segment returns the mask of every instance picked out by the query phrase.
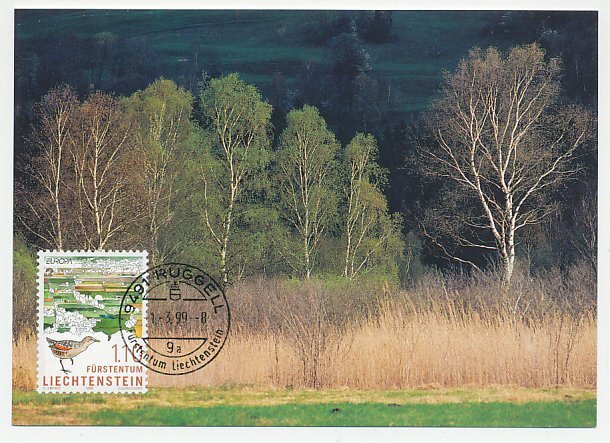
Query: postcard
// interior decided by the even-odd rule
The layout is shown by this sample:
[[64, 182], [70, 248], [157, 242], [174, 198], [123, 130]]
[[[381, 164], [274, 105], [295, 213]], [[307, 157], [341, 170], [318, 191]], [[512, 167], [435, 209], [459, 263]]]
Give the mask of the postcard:
[[15, 9], [15, 50], [12, 362], [12, 425], [20, 430], [33, 426], [309, 427], [593, 428], [597, 427], [598, 310], [598, 11], [448, 10]]

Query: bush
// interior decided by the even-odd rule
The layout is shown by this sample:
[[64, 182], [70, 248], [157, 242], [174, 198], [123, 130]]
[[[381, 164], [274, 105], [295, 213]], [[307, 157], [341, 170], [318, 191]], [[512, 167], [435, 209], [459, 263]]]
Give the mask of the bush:
[[13, 251], [13, 339], [17, 339], [21, 335], [30, 335], [35, 331], [37, 315], [36, 298], [37, 289], [36, 286], [36, 279], [37, 267], [35, 255], [31, 249], [29, 249], [23, 240], [15, 237]]
[[303, 319], [318, 315], [323, 311], [325, 319], [340, 329], [347, 323], [358, 323], [376, 314], [380, 304], [380, 298], [398, 289], [396, 285], [385, 280], [372, 278], [352, 281], [338, 277], [326, 279], [312, 279], [308, 281], [297, 279], [268, 279], [259, 277], [237, 282], [227, 292], [231, 305], [232, 321], [235, 329], [242, 333], [251, 334], [263, 331], [286, 332], [289, 316], [297, 312]]

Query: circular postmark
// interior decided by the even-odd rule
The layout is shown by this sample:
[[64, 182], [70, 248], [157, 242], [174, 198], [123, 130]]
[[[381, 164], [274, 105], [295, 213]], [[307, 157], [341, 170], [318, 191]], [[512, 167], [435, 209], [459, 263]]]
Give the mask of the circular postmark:
[[230, 324], [230, 310], [222, 287], [211, 277], [202, 270], [190, 265], [179, 263], [168, 263], [152, 267], [134, 279], [122, 297], [119, 312], [119, 322], [122, 339], [134, 359], [151, 370], [165, 375], [184, 375], [201, 369], [213, 360], [220, 352], [228, 336]]

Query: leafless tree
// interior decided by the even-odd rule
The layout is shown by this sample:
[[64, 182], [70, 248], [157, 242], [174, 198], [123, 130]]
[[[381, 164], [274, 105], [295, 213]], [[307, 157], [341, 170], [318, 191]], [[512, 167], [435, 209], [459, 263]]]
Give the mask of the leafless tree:
[[38, 154], [25, 165], [25, 175], [30, 179], [32, 188], [21, 194], [20, 201], [16, 203], [20, 208], [15, 215], [29, 233], [33, 235], [48, 247], [62, 249], [66, 244], [66, 227], [64, 203], [67, 197], [65, 183], [67, 179], [66, 172], [69, 161], [68, 148], [70, 132], [73, 126], [74, 116], [78, 106], [78, 100], [73, 89], [64, 84], [50, 90], [35, 107], [38, 123], [34, 126], [28, 142]]
[[123, 189], [127, 176], [121, 165], [125, 143], [129, 134], [129, 127], [115, 98], [100, 92], [95, 92], [80, 107], [74, 128], [70, 135], [70, 148], [71, 162], [74, 169], [74, 197], [77, 202], [77, 209], [74, 214], [80, 230], [80, 240], [84, 249], [104, 249], [112, 237], [124, 228], [124, 214], [118, 213], [124, 196]]
[[576, 235], [571, 240], [571, 244], [580, 255], [582, 259], [590, 266], [595, 275], [597, 274], [597, 244], [598, 238], [597, 234], [598, 224], [597, 195], [592, 196], [588, 195], [583, 198], [578, 206], [574, 209], [573, 214], [576, 226]]
[[[552, 212], [554, 207], [544, 193], [577, 172], [571, 160], [592, 133], [592, 119], [586, 111], [575, 106], [560, 106], [558, 102], [561, 68], [558, 59], [545, 60], [544, 51], [535, 44], [513, 48], [505, 56], [492, 47], [484, 51], [473, 49], [468, 58], [460, 62], [455, 72], [446, 75], [440, 98], [435, 104], [431, 121], [436, 140], [435, 144], [425, 148], [431, 172], [452, 182], [456, 191], [463, 193], [476, 202], [476, 209], [470, 214], [464, 211], [453, 220], [454, 226], [458, 219], [468, 232], [468, 236], [454, 230], [453, 237], [459, 247], [477, 249], [497, 253], [503, 270], [504, 281], [509, 282], [514, 269], [516, 236], [520, 229], [539, 222]], [[457, 260], [475, 265], [456, 254], [449, 254]], [[489, 235], [493, 240], [487, 242], [482, 233]], [[429, 235], [431, 226], [425, 226], [424, 231]]]

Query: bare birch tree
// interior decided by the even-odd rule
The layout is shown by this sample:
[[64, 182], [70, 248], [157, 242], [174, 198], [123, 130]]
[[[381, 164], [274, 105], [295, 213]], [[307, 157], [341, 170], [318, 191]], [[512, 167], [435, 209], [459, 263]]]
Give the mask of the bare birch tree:
[[[558, 59], [545, 60], [544, 51], [534, 44], [512, 48], [505, 57], [494, 48], [472, 50], [467, 59], [461, 61], [453, 74], [446, 74], [440, 100], [435, 104], [432, 124], [437, 144], [426, 149], [431, 172], [452, 181], [455, 190], [473, 199], [476, 208], [471, 214], [465, 210], [448, 223], [463, 225], [468, 234], [455, 230], [451, 236], [460, 248], [469, 248], [496, 253], [499, 258], [505, 281], [510, 281], [514, 268], [517, 233], [526, 226], [539, 223], [554, 209], [545, 193], [577, 172], [572, 160], [591, 133], [592, 120], [587, 112], [575, 106], [559, 106], [558, 101], [561, 69]], [[474, 265], [472, 261], [462, 258], [457, 254], [449, 254], [457, 260]], [[435, 226], [423, 226], [427, 235]]]
[[66, 218], [65, 209], [67, 172], [70, 161], [68, 151], [69, 138], [78, 104], [78, 100], [73, 89], [65, 85], [54, 88], [36, 105], [35, 110], [38, 122], [34, 127], [28, 142], [37, 154], [26, 166], [24, 172], [31, 182], [33, 189], [22, 193], [22, 198], [15, 204], [22, 209], [17, 212], [16, 216], [27, 231], [48, 247], [62, 249], [66, 244]]
[[306, 278], [310, 278], [315, 267], [316, 255], [321, 237], [331, 222], [336, 210], [337, 201], [336, 156], [339, 146], [333, 134], [327, 128], [326, 123], [315, 107], [304, 106], [302, 110], [292, 110], [287, 117], [287, 125], [282, 135], [278, 154], [279, 182], [282, 200], [285, 210], [283, 215], [295, 231], [301, 243], [300, 252], [287, 251], [286, 258], [293, 269]]
[[122, 165], [124, 155], [123, 152], [129, 132], [129, 127], [116, 99], [110, 95], [96, 91], [79, 108], [78, 117], [70, 136], [70, 152], [74, 175], [73, 187], [74, 194], [72, 198], [77, 200], [77, 209], [74, 214], [80, 230], [79, 242], [84, 249], [104, 249], [115, 234], [124, 229], [125, 214], [120, 214], [120, 207], [124, 197], [123, 189], [127, 178], [126, 172]]
[[242, 81], [236, 73], [221, 78], [211, 80], [207, 88], [202, 91], [201, 98], [203, 110], [209, 121], [214, 140], [209, 159], [201, 163], [200, 172], [204, 190], [203, 216], [206, 227], [218, 254], [221, 276], [224, 283], [228, 283], [230, 276], [229, 262], [232, 235], [236, 218], [239, 214], [236, 210], [248, 181], [254, 178], [270, 160], [270, 147], [269, 128], [272, 107], [262, 99], [260, 92], [253, 86]]
[[590, 195], [585, 195], [573, 211], [573, 217], [575, 221], [576, 235], [571, 239], [570, 243], [578, 253], [582, 259], [588, 264], [595, 275], [597, 275], [598, 263], [597, 264], [598, 244], [598, 203], [597, 194]]
[[345, 242], [345, 253], [344, 276], [350, 278], [354, 278], [369, 266], [375, 255], [381, 251], [392, 235], [396, 235], [395, 228], [395, 223], [389, 215], [385, 196], [379, 187], [379, 182], [385, 178], [382, 169], [377, 165], [376, 160], [378, 150], [376, 141], [373, 136], [358, 133], [345, 149], [344, 169], [347, 175], [343, 188], [346, 206], [346, 215], [344, 232]]

